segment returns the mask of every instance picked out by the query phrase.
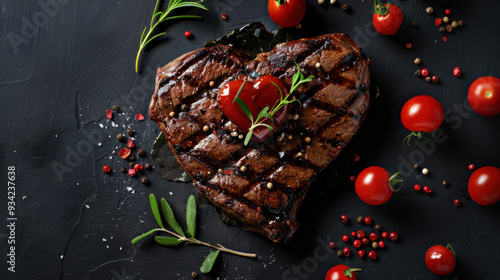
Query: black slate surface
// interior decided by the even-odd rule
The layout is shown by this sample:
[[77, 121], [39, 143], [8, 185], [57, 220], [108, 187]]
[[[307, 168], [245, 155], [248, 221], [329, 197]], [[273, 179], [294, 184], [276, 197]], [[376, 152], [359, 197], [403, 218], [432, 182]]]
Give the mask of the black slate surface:
[[[365, 1], [338, 1], [352, 6], [352, 13], [345, 13], [338, 4], [318, 6], [317, 1], [308, 0], [307, 13], [300, 31], [302, 37], [338, 32], [348, 33], [373, 61], [371, 66], [372, 84], [378, 86], [381, 95], [373, 101], [367, 119], [353, 141], [315, 183], [302, 210], [302, 225], [293, 243], [287, 247], [278, 246], [256, 235], [222, 223], [211, 205], [199, 205], [199, 239], [220, 242], [231, 248], [260, 254], [257, 260], [223, 254], [210, 275], [201, 275], [199, 279], [323, 279], [329, 267], [340, 263], [362, 268], [358, 279], [498, 279], [500, 274], [499, 259], [500, 205], [478, 206], [468, 196], [466, 186], [469, 175], [468, 164], [499, 166], [500, 116], [483, 117], [465, 109], [467, 89], [474, 79], [487, 75], [500, 77], [498, 24], [496, 20], [500, 5], [499, 1], [395, 1], [406, 15], [403, 25], [395, 37], [377, 35], [371, 24], [372, 3]], [[140, 34], [149, 21], [155, 1], [74, 1], [64, 0], [18, 1], [6, 0], [0, 3], [0, 66], [0, 171], [0, 215], [4, 221], [0, 231], [1, 279], [191, 279], [191, 271], [197, 271], [209, 249], [188, 245], [169, 249], [158, 245], [149, 239], [132, 246], [131, 239], [156, 225], [148, 204], [148, 193], [167, 198], [182, 221], [187, 196], [197, 193], [191, 184], [162, 181], [158, 168], [144, 173], [153, 183], [148, 187], [118, 170], [126, 164], [115, 154], [121, 145], [114, 136], [130, 127], [136, 131], [138, 147], [149, 150], [160, 131], [152, 121], [136, 122], [134, 114], [143, 113], [146, 117], [149, 99], [153, 92], [155, 70], [178, 56], [249, 22], [262, 21], [270, 31], [277, 27], [268, 17], [265, 1], [222, 0], [204, 1], [209, 11], [192, 11], [204, 19], [173, 22], [161, 28], [168, 34], [145, 50], [141, 62], [141, 74], [134, 73], [134, 62]], [[418, 94], [430, 94], [442, 102], [446, 115], [443, 127], [447, 137], [443, 143], [422, 145], [415, 142], [408, 148], [402, 147], [402, 140], [407, 133], [399, 121], [399, 113], [404, 101]], [[343, 226], [338, 217], [347, 214], [353, 222], [357, 215], [368, 216], [385, 228], [399, 232], [400, 240], [379, 251], [379, 259], [340, 258], [324, 244], [332, 240], [342, 245], [341, 236], [357, 229], [371, 229], [354, 223]], [[358, 199], [348, 178], [370, 165], [380, 165], [391, 171], [406, 170], [406, 186], [383, 206], [368, 206]], [[450, 242], [457, 252], [457, 267], [451, 275], [444, 277], [433, 275], [425, 266], [423, 257], [428, 246]], [[444, 43], [434, 24], [434, 16], [442, 16], [445, 8], [452, 9], [452, 19], [464, 19], [465, 27], [448, 35], [448, 42]], [[424, 66], [441, 78], [438, 84], [428, 84], [412, 74], [419, 67], [412, 63], [415, 57], [421, 57]], [[15, 214], [9, 217], [7, 200], [8, 166], [15, 166]], [[430, 169], [430, 176], [424, 176], [409, 169], [406, 163], [416, 161]], [[123, 109], [111, 122], [105, 118], [105, 110], [117, 104]], [[411, 186], [416, 183], [428, 185], [435, 191], [430, 195], [416, 193]], [[8, 271], [11, 252], [9, 240], [15, 240], [15, 273]], [[461, 67], [463, 74], [459, 79], [451, 74], [456, 65]], [[431, 4], [437, 13], [430, 17], [424, 10]], [[112, 174], [102, 174], [102, 165], [111, 165]], [[464, 205], [457, 209], [451, 202], [458, 197]], [[189, 41], [182, 34], [189, 29], [194, 37]], [[359, 164], [352, 161], [354, 153], [362, 156]], [[450, 188], [441, 187], [443, 178], [450, 182]], [[221, 12], [230, 15], [227, 21], [220, 19]], [[417, 29], [409, 25], [414, 19], [420, 24]], [[407, 41], [414, 43], [412, 50], [404, 47]], [[153, 162], [149, 155], [138, 162]], [[6, 226], [15, 222], [14, 232]]]

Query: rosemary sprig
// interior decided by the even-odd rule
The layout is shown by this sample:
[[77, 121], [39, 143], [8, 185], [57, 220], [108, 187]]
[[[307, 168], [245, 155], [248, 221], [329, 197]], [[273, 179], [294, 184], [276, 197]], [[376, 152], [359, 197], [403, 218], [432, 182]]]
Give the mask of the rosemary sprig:
[[171, 208], [167, 201], [163, 197], [161, 200], [161, 212], [167, 223], [174, 231], [165, 228], [162, 221], [162, 217], [154, 194], [150, 194], [150, 203], [153, 214], [160, 228], [153, 229], [133, 239], [131, 244], [134, 244], [140, 240], [156, 232], [164, 232], [169, 234], [174, 237], [156, 235], [154, 238], [158, 244], [166, 246], [175, 246], [184, 242], [187, 244], [194, 244], [206, 246], [215, 249], [205, 259], [200, 268], [201, 273], [208, 273], [212, 268], [220, 252], [225, 252], [245, 257], [256, 258], [257, 254], [239, 252], [225, 247], [218, 243], [209, 243], [201, 241], [195, 238], [196, 228], [196, 202], [194, 197], [192, 194], [188, 199], [186, 209], [187, 236], [177, 221]]
[[265, 123], [266, 118], [272, 120], [274, 119], [273, 115], [288, 104], [295, 102], [301, 103], [298, 99], [289, 100], [289, 98], [296, 89], [303, 84], [304, 84], [313, 80], [315, 76], [311, 75], [309, 77], [305, 78], [304, 74], [301, 72], [300, 67], [297, 62], [294, 61], [297, 67], [297, 71], [294, 75], [291, 88], [289, 92], [286, 96], [283, 96], [283, 92], [279, 86], [273, 82], [270, 82], [277, 87], [280, 93], [280, 99], [271, 109], [267, 106], [268, 107], [263, 108], [255, 120], [254, 119], [248, 107], [241, 98], [238, 97], [242, 90], [245, 85], [246, 81], [243, 82], [240, 88], [233, 101], [238, 103], [238, 104], [250, 120], [252, 124], [245, 138], [244, 143], [245, 147], [248, 144], [253, 134], [254, 129], [260, 126], [267, 127], [271, 132], [274, 129], [269, 125]]
[[[157, 0], [153, 14], [150, 23], [149, 30], [146, 26], [140, 38], [140, 44], [139, 49], [137, 53], [136, 59], [135, 70], [137, 73], [139, 72], [138, 67], [140, 55], [147, 44], [148, 45], [154, 39], [166, 34], [166, 32], [161, 33], [153, 36], [153, 32], [160, 23], [170, 20], [177, 19], [186, 19], [184, 18], [198, 19], [202, 16], [192, 15], [183, 15], [169, 16], [170, 13], [176, 9], [189, 7], [193, 7], [202, 9], [207, 10], [207, 8], [201, 4], [199, 2], [203, 2], [203, 0], [196, 2], [187, 2], [183, 0], [170, 0], [167, 9], [163, 12], [159, 11], [161, 0]], [[146, 34], [146, 29], [148, 31]]]

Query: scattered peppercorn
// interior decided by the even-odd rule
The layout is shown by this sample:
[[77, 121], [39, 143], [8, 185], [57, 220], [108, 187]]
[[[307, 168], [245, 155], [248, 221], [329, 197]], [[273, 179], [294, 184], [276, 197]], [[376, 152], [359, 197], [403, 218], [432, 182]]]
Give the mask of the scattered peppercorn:
[[337, 256], [341, 257], [342, 255], [343, 257], [343, 251], [342, 250], [338, 250], [337, 252]]
[[305, 140], [306, 143], [310, 143], [311, 142], [311, 138], [310, 137], [306, 137]]
[[133, 168], [135, 164], [135, 162], [129, 162], [129, 166]]
[[363, 231], [362, 230], [358, 230], [356, 234], [356, 236], [358, 239], [362, 239], [365, 235]]
[[440, 26], [439, 28], [439, 32], [444, 33], [446, 30], [447, 29], [443, 26]]
[[463, 26], [464, 24], [463, 20], [459, 20], [458, 23], [459, 26]]
[[414, 190], [416, 191], [420, 191], [421, 189], [421, 185], [417, 184], [414, 185]]
[[395, 231], [391, 231], [393, 232], [390, 232], [389, 237], [391, 241], [395, 241], [397, 240], [399, 236], [398, 235]]
[[369, 238], [371, 241], [376, 241], [378, 239], [378, 235], [375, 233], [370, 233]]
[[365, 251], [363, 250], [358, 250], [358, 254], [360, 258], [363, 258], [365, 254]]
[[364, 218], [362, 216], [358, 216], [357, 218], [357, 222], [361, 224], [365, 223], [364, 222]]
[[223, 13], [222, 15], [221, 13], [221, 17], [223, 20], [227, 20], [228, 18], [228, 14]]
[[336, 245], [334, 242], [330, 242], [329, 245], [329, 247], [333, 249], [334, 247], [335, 249]]
[[422, 174], [425, 175], [426, 175], [430, 172], [429, 171], [427, 168], [423, 168], [422, 170]]
[[436, 18], [435, 20], [435, 24], [436, 26], [440, 26], [442, 24], [443, 20], [440, 18]]
[[145, 151], [142, 149], [138, 149], [137, 154], [140, 156], [144, 156], [145, 155]]
[[432, 78], [432, 82], [437, 83], [439, 80], [439, 78], [435, 75], [433, 75]]
[[129, 169], [128, 172], [129, 175], [133, 177], [136, 175], [136, 171], [133, 169]]
[[418, 23], [416, 21], [412, 21], [411, 25], [416, 28], [417, 26], [418, 28]]
[[360, 156], [356, 154], [356, 155], [353, 156], [354, 163], [355, 162], [359, 162], [360, 158]]
[[461, 205], [461, 201], [459, 199], [455, 199], [453, 202], [454, 206], [458, 207], [459, 206]]
[[246, 172], [247, 171], [247, 167], [245, 166], [241, 166], [240, 169], [241, 172]]
[[453, 29], [451, 25], [449, 23], [447, 26], [446, 24], [446, 28], [445, 26], [447, 32], [452, 32]]
[[124, 138], [123, 134], [117, 134], [116, 139], [119, 141], [123, 141], [124, 139]]
[[387, 238], [388, 237], [388, 233], [386, 232], [384, 232], [381, 234], [382, 238]]
[[378, 242], [378, 246], [381, 248], [384, 248], [385, 246], [385, 242], [381, 240], [381, 241]]
[[131, 154], [128, 158], [129, 161], [134, 161], [135, 159], [135, 157]]
[[364, 219], [364, 223], [368, 225], [369, 225], [373, 222], [372, 221], [370, 217], [365, 217]]
[[420, 76], [421, 74], [421, 70], [417, 70], [413, 73], [417, 76]]
[[274, 188], [273, 187], [273, 183], [269, 182], [267, 184], [267, 188], [270, 189]]
[[413, 167], [416, 171], [417, 170], [421, 167], [416, 163], [413, 165]]
[[318, 4], [321, 5], [323, 5], [325, 2], [325, 0], [318, 0]]
[[443, 36], [442, 39], [443, 42], [447, 42], [448, 39], [447, 36]]
[[457, 67], [453, 69], [453, 75], [454, 75], [458, 77], [461, 75], [461, 71], [459, 67]]
[[355, 180], [355, 176], [350, 176], [350, 178], [349, 178], [351, 182], [354, 182]]
[[412, 43], [408, 42], [405, 44], [405, 46], [407, 49], [411, 49], [412, 47]]
[[343, 254], [348, 257], [349, 256], [351, 251], [350, 250], [348, 247], [345, 247], [343, 250]]
[[374, 260], [377, 258], [377, 253], [374, 251], [370, 251], [368, 255], [368, 257]]
[[378, 224], [377, 223], [374, 227], [376, 231], [381, 231], [382, 230], [382, 226]]
[[421, 75], [425, 77], [426, 77], [430, 74], [429, 73], [428, 69], [424, 68], [422, 69], [421, 70]]
[[192, 272], [191, 276], [194, 278], [197, 278], [198, 277], [198, 273], [196, 272]]
[[418, 65], [419, 64], [421, 63], [421, 59], [419, 58], [415, 58], [414, 61], [414, 63]]
[[444, 23], [448, 23], [449, 22], [449, 18], [446, 16], [444, 17], [442, 18], [444, 19], [442, 19]]
[[103, 167], [103, 172], [107, 173], [111, 171], [111, 168], [109, 166], [105, 165]]
[[476, 169], [475, 168], [474, 164], [470, 164], [468, 167], [468, 169], [472, 171], [472, 170]]
[[169, 113], [170, 118], [171, 117], [174, 117], [175, 116], [175, 112], [173, 111]]
[[129, 128], [129, 129], [126, 130], [128, 136], [134, 136], [134, 131], [133, 130]]
[[432, 7], [427, 7], [426, 9], [426, 13], [431, 14], [432, 14], [434, 10], [433, 9]]
[[124, 173], [128, 170], [124, 167], [122, 167], [120, 168], [121, 172], [125, 172]]
[[142, 171], [143, 167], [141, 164], [135, 164], [134, 167], [134, 169], [138, 172]]
[[350, 6], [347, 4], [343, 4], [342, 7], [343, 10], [347, 12], [348, 11], [350, 10]]
[[431, 193], [432, 191], [432, 189], [430, 187], [426, 186], [424, 186], [423, 189], [423, 191], [427, 193]]
[[432, 82], [432, 78], [429, 76], [425, 78], [425, 81], [428, 82]]
[[342, 239], [344, 242], [348, 242], [350, 239], [348, 235], [344, 235], [343, 234]]
[[341, 221], [343, 224], [347, 224], [348, 222], [348, 217], [345, 215], [341, 215]]
[[315, 65], [316, 68], [321, 68], [321, 63], [317, 62]]
[[447, 180], [443, 180], [442, 184], [446, 187], [450, 186], [449, 185], [449, 184]]
[[190, 31], [186, 31], [184, 34], [186, 38], [191, 38], [192, 36], [191, 32]]
[[356, 236], [356, 232], [354, 231], [352, 231], [351, 234], [351, 236], [355, 237]]
[[452, 12], [451, 11], [450, 9], [445, 9], [445, 11], [444, 11], [446, 15], [448, 15]]
[[362, 238], [361, 241], [364, 245], [367, 245], [369, 242], [368, 238]]
[[114, 105], [113, 108], [113, 110], [117, 111], [121, 110], [120, 109], [118, 105]]
[[335, 0], [330, 0], [330, 4], [334, 5], [334, 3], [335, 5], [337, 1]]
[[377, 242], [375, 240], [373, 243], [372, 241], [372, 245], [371, 243], [373, 249], [377, 249], [379, 247]]
[[452, 21], [451, 26], [451, 27], [455, 29], [458, 28], [458, 22], [456, 21]]
[[148, 185], [149, 183], [149, 181], [147, 177], [142, 177], [141, 181], [143, 184]]

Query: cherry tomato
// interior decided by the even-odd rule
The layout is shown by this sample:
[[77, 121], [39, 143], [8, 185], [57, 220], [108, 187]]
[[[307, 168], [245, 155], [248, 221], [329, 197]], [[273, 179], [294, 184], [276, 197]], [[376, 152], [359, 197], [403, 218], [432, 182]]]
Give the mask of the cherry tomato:
[[480, 168], [473, 172], [469, 179], [468, 184], [468, 191], [472, 199], [477, 203], [484, 206], [490, 205], [495, 203], [500, 200], [500, 168], [495, 167], [491, 166], [486, 166]]
[[293, 27], [299, 24], [303, 18], [305, 14], [306, 8], [306, 4], [305, 0], [268, 0], [268, 11], [271, 18], [277, 25], [284, 27]]
[[400, 173], [397, 173], [391, 177], [388, 172], [384, 169], [380, 167], [376, 166], [372, 166], [365, 169], [359, 174], [356, 180], [355, 185], [355, 190], [359, 198], [364, 202], [371, 205], [380, 205], [388, 201], [391, 197], [393, 193], [392, 185], [402, 181], [394, 178]]
[[431, 246], [427, 251], [425, 255], [425, 261], [426, 265], [430, 271], [436, 274], [441, 275], [446, 275], [452, 272], [455, 267], [456, 261], [455, 253], [452, 251], [451, 244], [446, 247], [440, 245]]
[[496, 114], [500, 113], [500, 79], [494, 77], [488, 76], [476, 79], [470, 86], [468, 92], [468, 100], [470, 105], [474, 111], [481, 115], [486, 116], [492, 116]]
[[329, 270], [326, 275], [325, 280], [356, 280], [357, 278], [355, 270], [356, 271], [361, 271], [361, 269], [355, 268], [350, 268], [349, 266], [345, 265], [336, 265]]
[[401, 25], [403, 20], [403, 14], [399, 7], [393, 4], [383, 4], [378, 0], [374, 0], [374, 12], [372, 20], [374, 27], [380, 34], [385, 35], [395, 35], [397, 31]]
[[401, 120], [404, 127], [413, 132], [432, 132], [441, 126], [444, 116], [443, 110], [441, 104], [433, 97], [425, 95], [420, 95], [412, 98], [405, 103], [401, 111]]

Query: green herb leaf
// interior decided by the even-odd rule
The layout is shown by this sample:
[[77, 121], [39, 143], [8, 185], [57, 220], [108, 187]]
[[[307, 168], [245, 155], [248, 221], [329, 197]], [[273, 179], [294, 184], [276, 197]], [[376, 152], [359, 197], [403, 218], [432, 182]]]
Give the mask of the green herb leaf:
[[234, 97], [236, 98], [234, 99], [238, 104], [247, 116], [248, 116], [252, 123], [253, 123], [253, 117], [249, 109], [242, 99], [238, 97]]
[[259, 114], [257, 118], [257, 121], [264, 117], [270, 118], [272, 120], [273, 117], [268, 113], [269, 109], [268, 105], [267, 107], [263, 108], [261, 112]]
[[136, 237], [132, 240], [132, 244], [134, 244], [140, 240], [148, 236], [154, 232], [161, 230], [162, 229], [155, 229], [151, 230], [141, 235]]
[[205, 274], [210, 272], [218, 256], [220, 251], [218, 250], [214, 251], [211, 251], [210, 253], [205, 259], [202, 264], [200, 268], [200, 271]]
[[155, 236], [155, 240], [158, 244], [166, 246], [175, 246], [181, 243], [182, 241], [181, 239], [173, 237], [157, 236]]
[[157, 222], [161, 228], [164, 228], [161, 218], [157, 202], [155, 197], [154, 194], [150, 194], [150, 203], [153, 214]]
[[253, 130], [250, 130], [246, 135], [244, 142], [245, 147], [247, 145], [248, 145], [249, 142], [253, 134]]
[[195, 238], [196, 230], [196, 201], [194, 196], [190, 195], [187, 202], [186, 211], [187, 231], [190, 236], [194, 238]]
[[235, 98], [234, 98], [232, 103], [235, 104], [233, 103], [237, 100], [235, 99], [240, 97], [239, 96], [243, 89], [246, 83], [246, 80], [244, 80], [237, 93], [235, 96]]
[[185, 237], [185, 235], [182, 229], [176, 220], [173, 212], [170, 206], [167, 201], [163, 198], [161, 200], [161, 206], [163, 215], [165, 218], [169, 226], [175, 231], [179, 234]]

